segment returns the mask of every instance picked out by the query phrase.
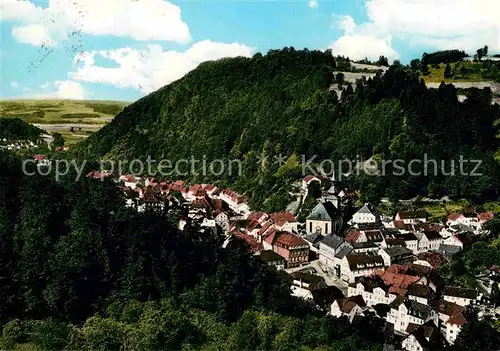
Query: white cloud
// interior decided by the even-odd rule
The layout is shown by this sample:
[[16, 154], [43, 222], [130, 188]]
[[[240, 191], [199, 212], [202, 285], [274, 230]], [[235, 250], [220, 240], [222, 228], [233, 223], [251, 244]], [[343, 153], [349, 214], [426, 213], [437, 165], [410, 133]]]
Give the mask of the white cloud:
[[20, 84], [16, 81], [11, 81], [10, 84], [11, 88], [18, 90], [20, 88]]
[[346, 34], [352, 34], [356, 27], [356, 24], [351, 16], [345, 15], [347, 16], [339, 16], [337, 20], [337, 24], [341, 30], [342, 29]]
[[357, 35], [352, 35], [346, 34], [330, 45], [333, 54], [346, 56], [353, 60], [360, 60], [366, 58], [373, 60], [377, 60], [381, 54], [392, 60], [399, 58], [399, 54], [391, 47], [391, 37], [379, 38], [371, 36]]
[[50, 36], [47, 30], [43, 25], [37, 24], [33, 24], [31, 25], [21, 26], [12, 28], [12, 34], [15, 39], [19, 42], [33, 45], [38, 46], [38, 45], [49, 46], [55, 46], [56, 44], [54, 40]]
[[60, 81], [59, 80], [52, 82], [47, 82], [41, 85], [40, 87], [45, 90], [50, 89], [54, 91], [41, 94], [34, 96], [34, 98], [41, 99], [62, 99], [83, 100], [88, 95], [86, 91], [79, 82], [74, 81], [70, 80]]
[[[51, 0], [47, 8], [40, 7], [29, 1], [23, 0], [1, 0], [2, 21], [19, 22], [24, 25], [17, 27], [17, 31], [23, 33], [36, 29], [37, 33], [44, 33], [43, 39], [50, 38], [54, 40], [64, 40], [71, 36], [83, 34], [96, 35], [107, 35], [132, 38], [139, 41], [154, 40], [172, 41], [182, 43], [189, 42], [191, 38], [187, 24], [182, 21], [180, 8], [172, 3], [162, 0], [57, 0]], [[26, 44], [41, 45], [34, 40], [27, 40], [25, 35], [20, 37]], [[19, 40], [19, 35], [14, 37]], [[40, 27], [44, 28], [43, 32]]]
[[[124, 48], [116, 50], [86, 52], [76, 56], [75, 60], [80, 66], [76, 72], [70, 72], [69, 77], [73, 80], [94, 83], [105, 83], [114, 85], [121, 88], [131, 88], [139, 90], [144, 93], [149, 93], [181, 77], [204, 61], [213, 60], [225, 57], [252, 56], [253, 50], [245, 45], [237, 43], [226, 44], [205, 40], [194, 44], [184, 52], [170, 50], [164, 51], [160, 45], [148, 45], [147, 49], [141, 51], [130, 48]], [[119, 65], [119, 67], [112, 68], [95, 65], [95, 56], [109, 60]]]
[[445, 1], [423, 0], [418, 2], [402, 0], [366, 0], [365, 5], [368, 21], [357, 25], [350, 16], [334, 16], [337, 26], [345, 32], [343, 36], [329, 46], [334, 50], [355, 59], [366, 57], [371, 58], [376, 58], [380, 55], [384, 55], [394, 59], [398, 56], [392, 47], [391, 40], [396, 39], [401, 40], [411, 46], [426, 46], [438, 49], [448, 49], [455, 48], [465, 50], [470, 53], [487, 44], [491, 51], [500, 51], [500, 22], [497, 17], [500, 12], [500, 0], [482, 0], [480, 3], [468, 0], [449, 0]]
[[309, 0], [308, 3], [308, 7], [311, 8], [316, 8], [320, 5], [319, 4], [317, 0]]
[[399, 58], [399, 54], [392, 48], [392, 36], [387, 34], [379, 33], [375, 31], [365, 31], [365, 28], [357, 26], [353, 18], [347, 15], [333, 15], [333, 25], [338, 27], [344, 31], [344, 35], [339, 38], [335, 41], [331, 43], [329, 47], [334, 55], [339, 55], [346, 56], [353, 60], [360, 60], [366, 58], [373, 60], [377, 60], [381, 54], [392, 60]]

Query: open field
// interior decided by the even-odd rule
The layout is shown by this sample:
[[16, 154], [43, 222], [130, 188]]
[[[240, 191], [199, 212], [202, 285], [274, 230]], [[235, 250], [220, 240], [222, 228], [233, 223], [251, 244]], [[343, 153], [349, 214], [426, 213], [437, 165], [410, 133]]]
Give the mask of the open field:
[[75, 143], [84, 139], [101, 128], [110, 121], [129, 104], [128, 102], [112, 101], [96, 101], [86, 100], [82, 101], [70, 100], [0, 100], [0, 116], [6, 118], [19, 118], [38, 127], [51, 133], [58, 132], [62, 134], [68, 144]]
[[422, 77], [426, 83], [439, 83], [443, 81], [448, 83], [459, 82], [476, 82], [489, 81], [490, 79], [484, 77], [487, 71], [484, 67], [482, 63], [467, 61], [462, 61], [460, 62], [450, 63], [453, 75], [449, 78], [444, 79], [444, 73], [446, 64], [442, 63], [435, 67], [433, 65], [429, 65], [429, 75], [422, 75]]

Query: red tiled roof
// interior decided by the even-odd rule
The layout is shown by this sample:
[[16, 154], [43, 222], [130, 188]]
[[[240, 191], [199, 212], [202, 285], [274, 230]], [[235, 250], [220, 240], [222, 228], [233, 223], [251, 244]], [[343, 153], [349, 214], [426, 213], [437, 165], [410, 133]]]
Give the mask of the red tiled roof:
[[234, 202], [239, 204], [240, 203], [246, 202], [248, 199], [246, 196], [240, 195], [230, 189], [225, 189], [221, 192], [224, 194], [228, 197]]
[[246, 230], [251, 232], [252, 231], [260, 225], [258, 221], [254, 220], [250, 220], [250, 221], [246, 227], [245, 230], [246, 228]]
[[288, 212], [277, 212], [279, 213], [275, 213], [271, 214], [271, 218], [275, 223], [278, 227], [282, 227], [284, 224], [292, 222], [292, 223], [297, 221], [295, 217], [292, 213]]
[[279, 243], [284, 246], [290, 247], [302, 245], [308, 245], [307, 242], [300, 237], [292, 234], [290, 233], [281, 233], [278, 237], [275, 243]]
[[445, 323], [450, 324], [462, 326], [468, 323], [468, 315], [465, 311], [461, 311], [448, 319]]
[[489, 270], [499, 273], [500, 273], [500, 267], [494, 265], [490, 267]]
[[216, 187], [215, 185], [211, 184], [203, 184], [202, 186], [204, 190], [209, 191], [211, 191], [215, 189]]
[[101, 179], [107, 176], [109, 176], [109, 173], [105, 172], [94, 171], [90, 172], [89, 172], [87, 176], [93, 178], [97, 179]]
[[491, 212], [483, 213], [479, 213], [477, 216], [480, 221], [488, 221], [493, 219], [494, 215], [494, 213], [490, 211]]
[[354, 243], [360, 237], [361, 233], [360, 231], [353, 231], [349, 233], [348, 233], [346, 237], [345, 236], [345, 241], [350, 243]]
[[269, 221], [265, 223], [261, 229], [260, 228], [257, 234], [260, 236], [262, 236], [269, 228], [272, 224], [272, 223], [273, 222]]
[[34, 154], [34, 159], [38, 161], [44, 160], [46, 157], [46, 155], [36, 154], [35, 156]]
[[428, 262], [434, 269], [436, 269], [441, 266], [444, 261], [444, 257], [442, 254], [435, 252], [423, 252], [418, 255], [418, 259], [421, 260]]
[[200, 184], [196, 184], [192, 186], [189, 189], [189, 193], [195, 194], [199, 191], [198, 190], [202, 189], [202, 186]]
[[441, 299], [438, 304], [438, 306], [437, 311], [440, 313], [451, 317], [461, 312], [465, 309], [465, 307], [445, 300]]
[[276, 233], [277, 233], [275, 229], [273, 228], [271, 228], [268, 233], [266, 237], [264, 239], [265, 242], [271, 245], [274, 245], [275, 241]]
[[248, 217], [248, 219], [256, 221], [261, 221], [267, 219], [268, 215], [264, 212], [252, 212]]
[[450, 213], [447, 218], [451, 221], [455, 221], [462, 216], [462, 214], [456, 213]]
[[313, 180], [319, 180], [318, 178], [312, 175], [309, 175], [307, 176], [302, 180], [307, 183], [308, 183]]
[[387, 271], [380, 275], [381, 277], [387, 285], [391, 285], [393, 287], [397, 289], [403, 289], [407, 290], [410, 286], [420, 280], [420, 277], [418, 277], [402, 274], [393, 273], [388, 271]]
[[240, 238], [246, 241], [250, 246], [250, 251], [254, 253], [263, 250], [263, 249], [262, 245], [255, 240], [252, 236], [244, 234], [238, 231], [235, 235]]

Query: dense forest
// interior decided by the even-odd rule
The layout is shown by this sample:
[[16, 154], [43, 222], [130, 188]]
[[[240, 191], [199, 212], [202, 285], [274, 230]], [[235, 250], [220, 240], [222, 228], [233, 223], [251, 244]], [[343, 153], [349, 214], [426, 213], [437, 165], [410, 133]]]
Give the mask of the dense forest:
[[0, 118], [0, 139], [15, 140], [33, 140], [31, 141], [38, 140], [43, 131], [40, 129], [30, 124], [25, 122], [18, 118]]
[[[364, 200], [376, 200], [384, 196], [392, 198], [409, 198], [416, 195], [463, 197], [477, 201], [497, 198], [500, 179], [495, 154], [498, 150], [497, 129], [493, 123], [500, 118], [500, 106], [490, 104], [492, 96], [490, 89], [470, 89], [465, 103], [458, 102], [456, 88], [443, 84], [437, 89], [427, 89], [418, 72], [396, 63], [386, 73], [345, 86], [340, 97], [328, 88], [334, 83], [334, 72], [339, 62], [328, 52], [286, 49], [269, 51], [267, 55], [257, 54], [252, 58], [233, 58], [204, 63], [181, 79], [139, 100], [126, 108], [111, 123], [79, 145], [76, 156], [92, 160], [145, 158], [177, 160], [182, 159], [241, 159], [244, 173], [238, 177], [228, 175], [203, 177], [191, 175], [192, 181], [207, 180], [228, 184], [250, 196], [253, 207], [268, 210], [281, 210], [289, 200], [289, 183], [303, 176], [300, 162], [316, 155], [316, 162], [326, 159], [337, 160], [344, 158], [355, 159], [390, 160], [403, 159], [406, 166], [410, 160], [427, 158], [445, 162], [448, 174], [453, 161], [457, 170], [460, 156], [467, 160], [482, 160], [480, 177], [450, 176], [438, 171], [436, 176], [394, 175], [390, 166], [385, 177], [352, 176], [350, 180], [360, 189]], [[280, 166], [271, 161], [278, 155], [285, 155], [289, 161]], [[422, 171], [422, 164], [412, 167], [414, 174]], [[466, 165], [466, 173], [471, 173], [473, 164]]]
[[166, 217], [139, 213], [123, 206], [124, 200], [113, 182], [86, 178], [74, 183], [75, 174], [69, 174], [58, 182], [49, 177], [25, 176], [21, 169], [21, 160], [12, 154], [0, 151], [0, 349], [10, 349], [17, 345], [29, 345], [27, 349], [106, 350], [179, 350], [261, 349], [286, 350], [327, 348], [338, 350], [380, 350], [383, 340], [380, 321], [363, 318], [351, 326], [346, 320], [328, 317], [313, 305], [291, 296], [288, 281], [250, 254], [245, 243], [239, 239], [232, 240], [223, 248], [223, 235], [188, 225], [182, 233], [176, 227], [178, 213], [171, 211]]

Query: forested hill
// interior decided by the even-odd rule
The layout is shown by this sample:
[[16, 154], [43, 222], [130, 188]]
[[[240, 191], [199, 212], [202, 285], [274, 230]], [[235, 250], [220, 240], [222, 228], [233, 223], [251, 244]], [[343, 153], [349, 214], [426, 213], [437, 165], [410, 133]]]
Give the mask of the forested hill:
[[8, 140], [35, 140], [39, 138], [43, 131], [40, 129], [30, 124], [25, 122], [18, 118], [10, 119], [0, 117], [0, 139], [4, 138]]
[[[472, 197], [497, 196], [499, 179], [493, 175], [499, 169], [493, 155], [499, 148], [494, 121], [500, 118], [499, 105], [491, 105], [491, 92], [487, 90], [471, 90], [466, 103], [459, 103], [454, 86], [443, 85], [438, 89], [428, 89], [416, 73], [401, 65], [393, 66], [385, 73], [344, 88], [340, 99], [328, 88], [335, 84], [336, 59], [328, 52], [287, 49], [272, 50], [266, 55], [257, 54], [252, 58], [236, 58], [204, 63], [181, 79], [141, 99], [128, 107], [107, 126], [77, 147], [78, 156], [93, 159], [107, 158], [126, 159], [150, 156], [155, 159], [166, 158], [174, 161], [183, 158], [242, 159], [244, 174], [240, 177], [221, 176], [237, 190], [249, 194], [254, 206], [270, 210], [281, 209], [289, 200], [286, 189], [291, 179], [301, 178], [300, 157], [318, 155], [317, 159], [360, 156], [366, 159], [374, 155], [380, 158], [422, 159], [424, 154], [438, 160], [458, 160], [460, 154], [466, 159], [482, 159], [482, 177], [412, 176], [356, 178], [363, 197], [368, 200], [384, 196], [404, 198], [419, 194], [433, 196], [444, 195]], [[269, 160], [278, 154], [293, 156], [280, 169], [272, 162], [257, 162], [262, 159]]]

